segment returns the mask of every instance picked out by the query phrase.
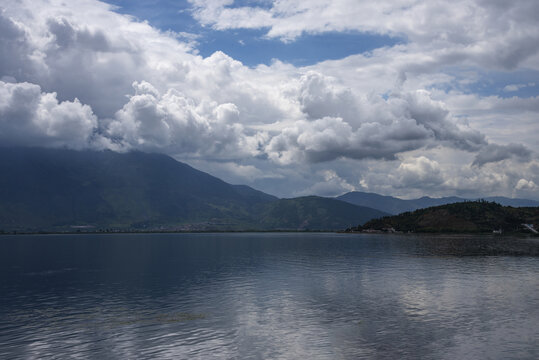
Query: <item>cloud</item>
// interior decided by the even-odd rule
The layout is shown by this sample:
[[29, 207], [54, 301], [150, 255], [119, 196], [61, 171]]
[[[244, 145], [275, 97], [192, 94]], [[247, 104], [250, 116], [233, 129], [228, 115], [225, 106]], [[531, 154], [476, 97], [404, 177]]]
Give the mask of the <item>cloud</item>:
[[[0, 62], [0, 69], [3, 75], [9, 75], [21, 82], [29, 82], [39, 84], [45, 92], [56, 92], [60, 101], [76, 97], [83, 103], [90, 105], [98, 117], [110, 117], [125, 103], [125, 95], [131, 91], [131, 83], [136, 80], [144, 80], [151, 81], [159, 71], [164, 76], [170, 76], [169, 71], [176, 71], [175, 79], [182, 74], [180, 65], [191, 49], [188, 43], [178, 41], [173, 34], [160, 32], [146, 23], [138, 22], [129, 17], [120, 15], [111, 11], [111, 6], [97, 1], [85, 0], [72, 1], [68, 4], [54, 0], [49, 2], [43, 1], [7, 1], [3, 11], [0, 15], [0, 23], [8, 24], [11, 30], [0, 37], [0, 44], [3, 48], [2, 54], [9, 54], [9, 60]], [[15, 67], [9, 64], [20, 64]]]
[[[33, 42], [34, 50], [47, 55], [40, 60], [48, 75], [37, 81], [46, 89], [54, 89], [60, 99], [69, 99], [68, 94], [89, 105], [101, 120], [103, 132], [126, 146], [192, 153], [212, 153], [206, 146], [196, 149], [215, 135], [214, 154], [220, 149], [250, 144], [277, 162], [305, 161], [312, 162], [329, 161], [342, 157], [392, 159], [399, 153], [431, 145], [437, 141], [451, 147], [475, 151], [485, 144], [484, 135], [454, 118], [442, 102], [433, 100], [428, 92], [421, 90], [391, 92], [387, 100], [373, 94], [366, 96], [343, 84], [342, 77], [334, 78], [315, 71], [301, 71], [279, 66], [250, 69], [219, 51], [204, 59], [189, 52], [189, 46], [147, 25], [114, 13], [104, 4], [81, 0], [79, 5], [87, 11], [84, 16], [70, 8], [32, 4], [36, 11], [43, 12], [34, 24], [25, 30], [39, 39]], [[136, 93], [126, 104], [124, 96], [130, 93], [133, 80], [137, 83]], [[212, 11], [232, 3], [226, 2], [208, 3], [208, 9]], [[256, 124], [272, 124], [267, 133], [250, 126]], [[10, 13], [26, 20], [32, 12], [11, 11]], [[219, 105], [221, 117], [228, 113], [228, 120], [217, 121], [218, 114], [214, 112]], [[115, 32], [105, 31], [114, 23], [118, 25]], [[143, 88], [149, 84], [153, 90], [142, 94]], [[6, 71], [5, 75], [12, 76], [14, 72]], [[254, 153], [250, 147], [245, 153]]]
[[408, 159], [402, 162], [397, 169], [395, 178], [396, 182], [395, 186], [406, 188], [410, 187], [414, 188], [419, 186], [423, 187], [430, 186], [436, 186], [442, 184], [444, 180], [439, 163], [424, 156], [421, 156], [416, 158]]
[[50, 34], [54, 36], [54, 40], [51, 45], [58, 50], [64, 51], [74, 46], [93, 51], [106, 52], [110, 51], [112, 49], [104, 32], [100, 30], [92, 31], [87, 28], [77, 29], [74, 28], [66, 18], [48, 18], [47, 24]]
[[189, 159], [189, 164], [194, 167], [202, 170], [211, 174], [219, 174], [219, 178], [223, 179], [228, 182], [234, 184], [253, 184], [260, 181], [264, 182], [266, 180], [272, 181], [276, 179], [283, 180], [288, 177], [276, 171], [268, 171], [265, 168], [266, 163], [260, 162], [254, 164], [244, 165], [240, 162], [230, 161], [216, 161], [197, 158], [198, 159]]
[[314, 71], [309, 71], [299, 79], [298, 99], [301, 106], [301, 110], [311, 119], [319, 119], [327, 116], [338, 117], [349, 123], [356, 123], [361, 121], [361, 115], [358, 102], [352, 93], [350, 89], [338, 84], [336, 79], [331, 78]]
[[539, 98], [483, 96], [464, 88], [484, 78], [483, 68], [538, 70], [536, 1], [501, 2], [459, 1], [454, 4], [436, 1], [361, 2], [352, 1], [266, 2], [260, 7], [235, 7], [233, 0], [193, 1], [194, 16], [205, 25], [220, 29], [265, 27], [268, 37], [292, 41], [301, 35], [331, 31], [357, 31], [397, 36], [406, 40], [396, 45], [300, 68], [277, 60], [270, 65], [248, 67], [219, 50], [206, 58], [197, 54], [197, 36], [161, 31], [131, 17], [113, 12], [113, 6], [93, 0], [6, 0], [0, 14], [0, 137], [5, 144], [85, 148], [137, 149], [167, 153], [235, 181], [243, 180], [284, 196], [309, 191], [321, 194], [333, 194], [362, 186], [391, 195], [411, 191], [445, 194], [459, 189], [512, 192], [520, 178], [539, 183], [539, 168], [534, 168]]
[[471, 151], [476, 150], [486, 144], [483, 134], [471, 128], [464, 123], [459, 124], [456, 119], [452, 118], [450, 113], [446, 108], [443, 103], [433, 100], [425, 90], [419, 90], [412, 93], [408, 93], [396, 100], [399, 111], [405, 114], [416, 121], [418, 125], [422, 125], [431, 132], [437, 140], [449, 143], [457, 148]]
[[[512, 183], [514, 187], [512, 195], [515, 197], [529, 198], [533, 199], [537, 199], [536, 195], [539, 188], [537, 184], [539, 180], [537, 176], [535, 176], [535, 180], [529, 180], [525, 178], [515, 178]], [[530, 176], [528, 173], [527, 176]], [[532, 173], [531, 176], [534, 176]], [[516, 185], [514, 185], [515, 183], [516, 181]]]
[[535, 83], [530, 83], [526, 84], [514, 84], [506, 85], [503, 89], [504, 92], [514, 92], [526, 87], [531, 86], [535, 86]]
[[537, 54], [539, 47], [536, 18], [539, 13], [539, 6], [535, 0], [522, 0], [509, 3], [478, 0], [460, 0], [450, 3], [434, 0], [413, 1], [409, 0], [385, 0], [374, 3], [351, 0], [328, 1], [316, 0], [301, 2], [290, 0], [271, 1], [268, 7], [245, 6], [233, 7], [233, 1], [212, 1], [190, 0], [193, 6], [193, 14], [200, 23], [218, 30], [231, 29], [268, 29], [266, 36], [272, 38], [279, 38], [284, 41], [292, 41], [305, 34], [312, 34], [353, 31], [405, 37], [410, 42], [432, 51], [430, 62], [438, 62], [453, 63], [465, 60], [490, 66], [512, 69], [527, 58]]
[[379, 97], [375, 100], [366, 100], [355, 97], [349, 89], [343, 89], [330, 84], [321, 74], [310, 72], [301, 78], [298, 93], [298, 100], [307, 119], [297, 121], [291, 126], [286, 127], [277, 135], [272, 138], [265, 149], [270, 159], [276, 162], [286, 164], [294, 162], [319, 162], [335, 160], [342, 157], [356, 159], [372, 158], [393, 160], [397, 154], [435, 144], [442, 144], [446, 146], [469, 151], [476, 151], [487, 144], [484, 135], [463, 123], [458, 123], [442, 103], [431, 99], [429, 93], [423, 90], [392, 94], [387, 101]]
[[115, 118], [107, 127], [106, 134], [127, 148], [150, 150], [160, 150], [175, 154], [202, 154], [223, 157], [231, 157], [249, 154], [249, 148], [244, 138], [242, 126], [238, 122], [239, 110], [235, 105], [230, 103], [220, 104], [204, 102], [198, 103], [176, 90], [171, 89], [161, 96], [157, 90], [149, 82], [136, 82], [132, 84], [136, 92], [123, 107], [116, 113]]
[[104, 140], [96, 133], [98, 125], [97, 118], [89, 106], [81, 104], [78, 100], [59, 102], [55, 93], [43, 93], [37, 84], [21, 83], [13, 84], [0, 81], [0, 142], [4, 145], [20, 145], [61, 147], [65, 146], [76, 149], [103, 146], [99, 143]]
[[[346, 174], [345, 178], [360, 190], [374, 192], [406, 198], [416, 198], [429, 194], [436, 197], [447, 196], [460, 196], [466, 198], [476, 198], [482, 196], [499, 196], [520, 197], [536, 199], [536, 192], [525, 187], [519, 190], [515, 188], [520, 179], [526, 179], [537, 183], [539, 179], [539, 164], [536, 159], [529, 162], [498, 162], [488, 163], [481, 167], [466, 165], [474, 155], [460, 150], [457, 154], [449, 153], [443, 148], [434, 148], [426, 151], [422, 150], [399, 155], [399, 160], [383, 163], [373, 160], [365, 160], [354, 164], [355, 174]], [[464, 164], [456, 162], [448, 162], [447, 155], [463, 159]]]
[[321, 196], [325, 196], [332, 197], [340, 195], [344, 193], [357, 190], [356, 188], [338, 175], [334, 170], [325, 170], [320, 172], [322, 178], [312, 186], [297, 193], [298, 196], [306, 195], [317, 194]]
[[532, 181], [531, 181], [524, 179], [520, 179], [517, 183], [515, 187], [516, 190], [522, 190], [524, 189], [529, 190], [533, 190], [537, 189], [537, 185]]
[[0, 73], [4, 76], [9, 76], [14, 79], [19, 78], [31, 78], [39, 69], [38, 60], [41, 55], [32, 45], [28, 34], [23, 25], [16, 22], [6, 15], [5, 10], [0, 8], [0, 43]]
[[513, 158], [517, 159], [521, 161], [529, 161], [531, 157], [532, 153], [530, 149], [521, 144], [511, 143], [513, 144], [504, 145], [490, 144], [482, 148], [480, 152], [476, 156], [474, 160], [472, 165], [479, 167], [491, 162], [497, 162], [508, 159]]

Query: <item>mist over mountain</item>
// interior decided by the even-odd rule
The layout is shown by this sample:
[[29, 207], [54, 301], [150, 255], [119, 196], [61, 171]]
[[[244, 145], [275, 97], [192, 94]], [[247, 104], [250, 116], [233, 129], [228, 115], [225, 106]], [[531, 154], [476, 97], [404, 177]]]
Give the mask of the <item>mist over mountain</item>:
[[[359, 192], [353, 191], [335, 198], [356, 205], [369, 207], [392, 214], [398, 214], [419, 209], [436, 206], [478, 199], [468, 199], [452, 196], [453, 197], [432, 198], [427, 196], [416, 199], [405, 200], [390, 196], [385, 196], [373, 193]], [[498, 203], [503, 206], [524, 207], [528, 207], [539, 206], [539, 202], [533, 200], [502, 197], [485, 197], [484, 200]]]
[[377, 210], [355, 206], [337, 200], [314, 197], [282, 200], [244, 185], [232, 185], [164, 155], [139, 152], [120, 153], [109, 151], [79, 151], [60, 149], [22, 148], [1, 148], [0, 153], [0, 165], [3, 175], [0, 179], [0, 229], [5, 231], [16, 230], [25, 231], [89, 229], [190, 230], [236, 230], [311, 229], [330, 230], [345, 227], [352, 223], [363, 222], [386, 214]]

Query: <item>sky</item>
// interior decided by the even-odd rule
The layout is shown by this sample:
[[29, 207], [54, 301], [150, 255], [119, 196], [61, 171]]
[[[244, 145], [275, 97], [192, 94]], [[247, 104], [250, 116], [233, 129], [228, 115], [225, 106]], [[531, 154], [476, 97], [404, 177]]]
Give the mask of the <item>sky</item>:
[[3, 0], [0, 4], [0, 145], [35, 146], [77, 149], [160, 152], [231, 183], [244, 184], [281, 197], [310, 195], [335, 196], [350, 191], [374, 192], [403, 198], [455, 196], [474, 198], [495, 195], [539, 199], [539, 1], [455, 0], [304, 1], [284, 0], [111, 0], [105, 3], [93, 0]]

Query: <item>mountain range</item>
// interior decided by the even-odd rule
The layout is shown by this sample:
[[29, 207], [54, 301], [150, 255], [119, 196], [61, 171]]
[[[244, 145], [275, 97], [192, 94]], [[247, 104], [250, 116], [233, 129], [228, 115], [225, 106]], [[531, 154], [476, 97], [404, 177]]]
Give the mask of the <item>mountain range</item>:
[[[469, 201], [473, 201], [478, 199], [469, 199], [452, 196], [439, 198], [423, 197], [417, 199], [405, 200], [394, 197], [381, 195], [373, 193], [361, 192], [350, 192], [337, 197], [336, 199], [348, 202], [355, 205], [368, 207], [380, 210], [394, 215], [419, 209], [448, 204]], [[535, 207], [539, 206], [539, 202], [532, 200], [511, 198], [496, 196], [498, 197], [488, 197], [482, 198], [483, 200], [497, 203], [504, 206], [521, 207]]]
[[[465, 201], [457, 197], [435, 198], [425, 197], [413, 200], [406, 200], [371, 193], [351, 192], [335, 198], [327, 198], [315, 196], [281, 199], [244, 185], [232, 185], [163, 154], [138, 152], [82, 151], [60, 149], [0, 147], [0, 232], [79, 231], [177, 231], [314, 230], [338, 230], [386, 216], [428, 207]], [[518, 206], [539, 206], [537, 201], [497, 197], [484, 199], [505, 205]]]
[[280, 199], [244, 185], [232, 185], [164, 155], [139, 152], [120, 153], [109, 151], [80, 151], [61, 149], [24, 148], [0, 148], [0, 155], [0, 231], [97, 231], [142, 230], [331, 230], [340, 229], [388, 214], [381, 211], [348, 203], [338, 200], [313, 196], [288, 199]]

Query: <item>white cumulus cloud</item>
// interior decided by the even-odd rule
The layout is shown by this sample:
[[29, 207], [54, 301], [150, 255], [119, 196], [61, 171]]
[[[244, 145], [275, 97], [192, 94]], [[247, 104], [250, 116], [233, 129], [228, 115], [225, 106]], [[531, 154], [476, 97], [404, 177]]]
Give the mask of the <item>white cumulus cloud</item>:
[[6, 83], [0, 80], [0, 142], [4, 145], [17, 145], [24, 144], [34, 146], [69, 147], [77, 149], [103, 146], [100, 142], [104, 140], [96, 134], [98, 123], [97, 118], [88, 105], [81, 104], [78, 100], [58, 102], [56, 93], [43, 93], [39, 85], [27, 83]]
[[538, 2], [523, 0], [510, 2], [467, 0], [453, 2], [408, 0], [369, 2], [347, 0], [302, 2], [289, 0], [269, 1], [262, 7], [245, 5], [238, 8], [232, 0], [191, 1], [194, 18], [215, 29], [265, 28], [267, 37], [293, 41], [306, 34], [341, 31], [355, 31], [389, 35], [403, 39], [399, 44], [299, 68], [279, 61], [250, 68], [220, 50], [205, 58], [197, 54], [197, 35], [160, 31], [150, 24], [115, 12], [112, 6], [95, 0], [4, 0], [0, 6], [0, 139], [3, 144], [81, 148], [137, 149], [163, 152], [216, 170], [215, 175], [248, 181], [268, 191], [290, 187], [287, 194], [300, 194], [306, 189], [323, 195], [361, 187], [389, 194], [401, 194], [404, 186], [433, 195], [462, 191], [511, 194], [521, 179], [539, 184], [539, 168], [536, 164], [539, 97], [504, 97], [478, 94], [466, 87], [483, 76], [483, 71], [539, 70]]

